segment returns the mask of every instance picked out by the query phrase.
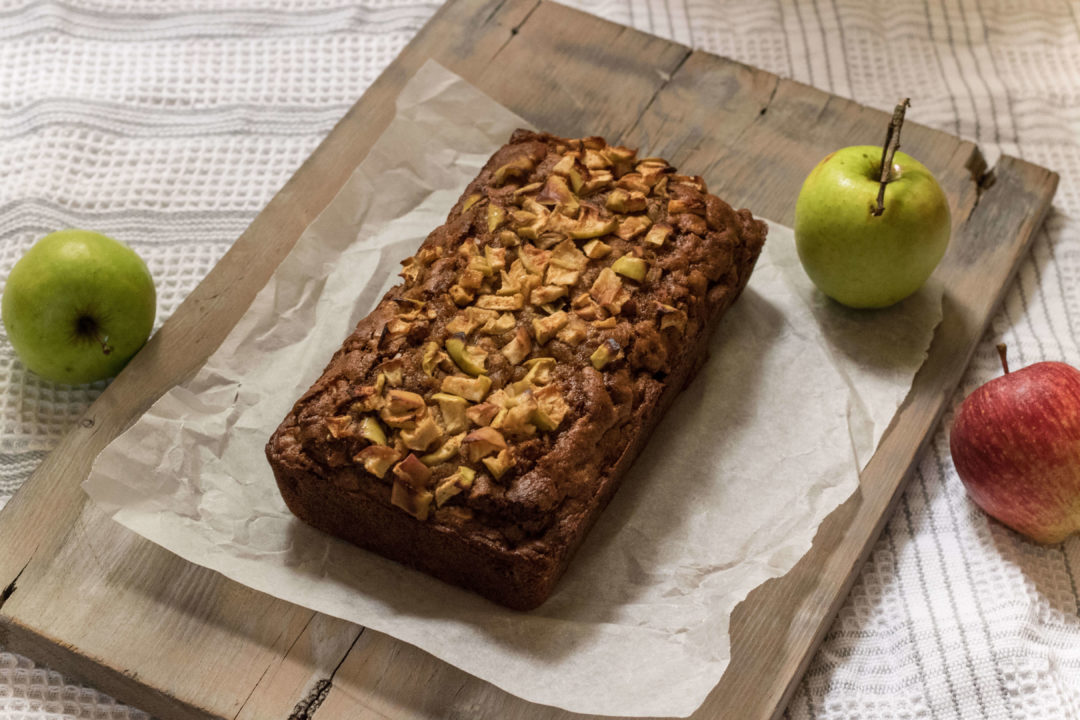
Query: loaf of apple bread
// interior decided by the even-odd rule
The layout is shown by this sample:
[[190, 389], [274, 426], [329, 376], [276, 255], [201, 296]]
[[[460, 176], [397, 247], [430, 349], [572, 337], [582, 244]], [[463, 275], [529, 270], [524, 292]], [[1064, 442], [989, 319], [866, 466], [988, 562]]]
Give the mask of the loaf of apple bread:
[[766, 225], [707, 192], [703, 178], [682, 175], [661, 158], [637, 158], [635, 151], [596, 138], [568, 139], [520, 130], [494, 154], [439, 227], [403, 265], [403, 283], [393, 288], [345, 341], [314, 385], [299, 399], [265, 448], [285, 503], [303, 522], [515, 609], [534, 609], [547, 597], [658, 420], [704, 359], [712, 327], [745, 286], [765, 239]]

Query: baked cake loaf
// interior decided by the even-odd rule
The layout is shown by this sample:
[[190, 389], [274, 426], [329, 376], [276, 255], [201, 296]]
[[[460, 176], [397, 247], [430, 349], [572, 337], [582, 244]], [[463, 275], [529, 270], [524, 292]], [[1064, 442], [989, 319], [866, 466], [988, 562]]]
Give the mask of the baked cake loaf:
[[295, 515], [311, 525], [515, 609], [532, 609], [546, 598], [665, 410], [704, 360], [711, 330], [745, 285], [765, 240], [766, 225], [708, 193], [702, 178], [682, 175], [660, 158], [644, 158], [599, 138], [569, 139], [519, 130], [495, 153], [440, 226], [404, 264], [403, 283], [393, 288], [345, 341], [314, 385], [301, 397], [269, 441], [266, 452], [284, 500]]

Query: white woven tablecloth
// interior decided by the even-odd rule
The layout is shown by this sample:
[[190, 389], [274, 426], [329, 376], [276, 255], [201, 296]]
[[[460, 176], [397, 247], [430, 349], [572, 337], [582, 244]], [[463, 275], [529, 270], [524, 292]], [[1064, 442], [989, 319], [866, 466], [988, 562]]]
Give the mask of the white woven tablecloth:
[[[336, 122], [439, 5], [419, 0], [116, 0], [0, 1], [0, 279], [40, 235], [69, 225], [98, 229], [130, 243], [146, 260], [158, 284], [160, 324], [171, 313]], [[579, 7], [612, 20], [733, 58], [888, 111], [901, 94], [914, 98], [909, 118], [977, 141], [992, 162], [1004, 151], [1061, 172], [1062, 180], [1046, 230], [1039, 233], [953, 402], [1000, 372], [993, 344], [1007, 341], [1014, 367], [1052, 358], [1080, 364], [1080, 3], [1061, 0], [804, 0], [576, 0]], [[988, 520], [968, 501], [950, 461], [946, 430], [940, 430], [787, 711], [787, 718], [1080, 719], [1080, 538], [1041, 548]], [[21, 369], [5, 339], [0, 339], [0, 507], [105, 386], [69, 388], [41, 382]], [[145, 718], [91, 689], [68, 685], [60, 675], [0, 649], [0, 719]]]

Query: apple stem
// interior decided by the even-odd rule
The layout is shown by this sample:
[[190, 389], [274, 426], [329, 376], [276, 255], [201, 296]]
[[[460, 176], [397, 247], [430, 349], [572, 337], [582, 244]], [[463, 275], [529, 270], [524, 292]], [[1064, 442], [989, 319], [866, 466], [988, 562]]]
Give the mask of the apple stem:
[[94, 335], [97, 340], [100, 344], [104, 355], [109, 355], [112, 351], [112, 347], [107, 344], [107, 340], [101, 336], [100, 332], [95, 329]]
[[996, 346], [1005, 375], [1009, 374], [1009, 369], [1007, 359], [1007, 347], [1005, 343], [1001, 343]]
[[101, 335], [100, 327], [96, 321], [88, 315], [83, 315], [76, 321], [76, 330], [77, 334], [85, 337], [92, 337], [100, 344], [104, 355], [109, 355], [113, 349], [107, 342], [107, 338]]
[[891, 173], [894, 156], [900, 146], [900, 136], [906, 110], [910, 105], [910, 98], [904, 98], [897, 105], [889, 124], [883, 148], [881, 165], [880, 186], [876, 201], [876, 205], [872, 212], [873, 216], [881, 216], [884, 211], [884, 198], [887, 184], [891, 181]]

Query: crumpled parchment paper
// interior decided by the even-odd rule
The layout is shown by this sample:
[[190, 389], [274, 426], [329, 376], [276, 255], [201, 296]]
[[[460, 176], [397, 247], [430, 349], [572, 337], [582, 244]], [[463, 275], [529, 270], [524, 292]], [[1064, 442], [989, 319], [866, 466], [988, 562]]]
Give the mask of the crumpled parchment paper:
[[896, 308], [875, 314], [847, 311], [817, 294], [799, 267], [790, 230], [774, 224], [749, 287], [721, 323], [712, 343], [710, 360], [669, 412], [549, 601], [533, 613], [514, 612], [312, 530], [292, 517], [281, 500], [262, 451], [267, 438], [356, 324], [398, 278], [399, 263], [442, 221], [464, 187], [512, 130], [528, 124], [440, 66], [428, 62], [400, 93], [396, 117], [327, 209], [312, 223], [220, 348], [195, 377], [168, 391], [138, 422], [101, 452], [83, 488], [117, 522], [187, 559], [277, 597], [390, 634], [527, 700], [578, 712], [633, 716], [689, 716], [720, 679], [729, 659], [728, 623], [732, 610], [755, 586], [787, 572], [809, 548], [820, 521], [855, 491], [863, 467], [912, 383], [940, 318], [941, 288], [930, 286]]

